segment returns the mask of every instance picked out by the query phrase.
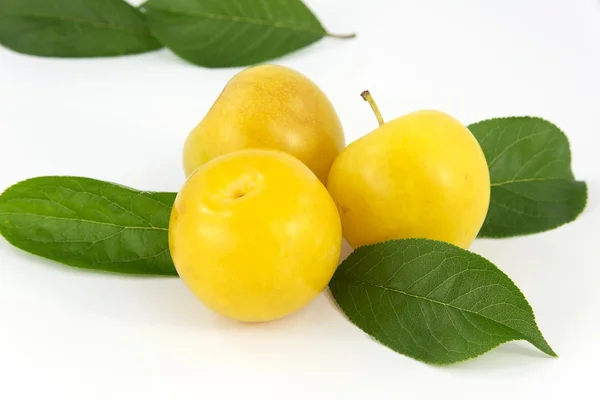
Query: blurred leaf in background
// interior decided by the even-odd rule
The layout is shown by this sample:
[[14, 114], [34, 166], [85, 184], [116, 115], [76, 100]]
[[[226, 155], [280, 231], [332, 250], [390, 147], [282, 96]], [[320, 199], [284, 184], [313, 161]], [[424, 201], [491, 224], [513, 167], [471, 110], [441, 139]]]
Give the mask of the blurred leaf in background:
[[144, 16], [141, 11], [122, 0], [0, 0], [0, 44], [17, 52], [32, 55], [48, 57], [94, 57], [115, 56], [147, 52], [163, 47], [152, 35], [146, 25]]
[[195, 64], [207, 67], [227, 67], [251, 65], [279, 57], [314, 43], [326, 36], [345, 38], [354, 35], [342, 36], [329, 34], [317, 18], [301, 0], [258, 0], [254, 1], [226, 0], [150, 0], [140, 7], [146, 12], [150, 30], [163, 44], [181, 57]]

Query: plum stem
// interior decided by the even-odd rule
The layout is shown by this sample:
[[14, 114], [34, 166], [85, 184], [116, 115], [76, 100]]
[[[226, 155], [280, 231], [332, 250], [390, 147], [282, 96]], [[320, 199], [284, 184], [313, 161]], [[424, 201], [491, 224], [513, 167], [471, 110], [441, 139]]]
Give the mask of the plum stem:
[[372, 96], [368, 90], [366, 90], [361, 93], [361, 97], [366, 101], [368, 102], [372, 109], [377, 119], [379, 126], [383, 125], [384, 124], [384, 120], [378, 107]]

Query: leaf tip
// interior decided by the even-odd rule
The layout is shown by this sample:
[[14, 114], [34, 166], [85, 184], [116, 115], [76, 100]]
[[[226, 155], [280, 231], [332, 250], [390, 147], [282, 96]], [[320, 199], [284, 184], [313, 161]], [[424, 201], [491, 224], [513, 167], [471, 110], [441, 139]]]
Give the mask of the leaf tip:
[[544, 352], [544, 353], [553, 358], [559, 359], [559, 355], [548, 345], [547, 344], [547, 348]]

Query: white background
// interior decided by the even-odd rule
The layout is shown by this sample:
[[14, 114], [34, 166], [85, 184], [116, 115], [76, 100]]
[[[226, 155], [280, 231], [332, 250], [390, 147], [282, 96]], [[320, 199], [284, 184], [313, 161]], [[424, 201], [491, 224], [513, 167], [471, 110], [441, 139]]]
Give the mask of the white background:
[[[0, 239], [0, 399], [210, 399], [233, 398], [288, 399], [320, 398], [327, 399], [480, 399], [599, 399], [600, 318], [599, 206], [600, 186], [600, 0], [393, 0], [313, 0], [308, 3], [332, 32], [358, 32], [354, 41], [327, 39], [276, 62], [298, 69], [320, 84], [336, 105], [350, 142], [375, 128], [375, 118], [358, 93], [369, 87], [387, 120], [419, 108], [438, 108], [468, 123], [495, 116], [541, 115], [559, 125], [571, 139], [575, 174], [589, 183], [589, 205], [580, 220], [548, 233], [508, 240], [478, 240], [471, 248], [499, 265], [524, 292], [535, 310], [540, 328], [561, 358], [552, 360], [523, 341], [506, 344], [477, 359], [448, 367], [433, 367], [399, 355], [370, 339], [343, 317], [325, 294], [296, 315], [270, 324], [246, 325], [225, 320], [204, 308], [177, 279], [121, 277], [77, 270], [22, 253]], [[83, 175], [144, 189], [176, 191], [183, 182], [181, 151], [187, 132], [200, 120], [236, 69], [208, 70], [185, 63], [165, 50], [139, 56], [88, 60], [47, 59], [24, 56], [0, 48], [0, 190], [20, 180], [39, 175]]]

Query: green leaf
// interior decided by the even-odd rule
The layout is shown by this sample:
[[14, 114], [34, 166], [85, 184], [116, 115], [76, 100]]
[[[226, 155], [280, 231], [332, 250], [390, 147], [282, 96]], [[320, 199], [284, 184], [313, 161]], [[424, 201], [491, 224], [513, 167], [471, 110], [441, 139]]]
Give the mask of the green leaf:
[[484, 258], [468, 251], [447, 243], [423, 239], [404, 239], [375, 244], [358, 248], [339, 266], [330, 284], [330, 289], [337, 303], [353, 323], [380, 342], [398, 352], [419, 360], [434, 364], [450, 364], [478, 356], [505, 342], [516, 340], [526, 340], [548, 355], [556, 356], [537, 327], [532, 309], [520, 291], [506, 275]]
[[179, 56], [193, 63], [208, 67], [246, 66], [279, 57], [315, 42], [328, 34], [312, 12], [299, 0], [258, 0], [250, 1], [228, 0], [149, 0], [143, 6], [147, 15], [148, 24], [153, 34], [166, 46]]
[[562, 131], [550, 122], [539, 118], [527, 117], [512, 117], [508, 118], [491, 119], [470, 125], [469, 128], [481, 145], [489, 165], [491, 182], [491, 195], [490, 206], [487, 217], [479, 234], [480, 237], [504, 237], [536, 233], [552, 229], [574, 220], [584, 210], [587, 199], [587, 188], [585, 182], [575, 180], [571, 167], [571, 157], [568, 139]]
[[91, 57], [112, 56], [141, 53], [157, 49], [163, 46], [152, 36], [145, 23], [144, 15], [137, 9], [122, 0], [0, 0], [0, 44], [20, 53], [49, 57]]
[[143, 192], [117, 185], [92, 179], [76, 177], [38, 177], [18, 183], [5, 191], [0, 197], [0, 232], [11, 244], [28, 252], [75, 267], [131, 274], [176, 275], [168, 247], [168, 228], [170, 213], [176, 194]]

